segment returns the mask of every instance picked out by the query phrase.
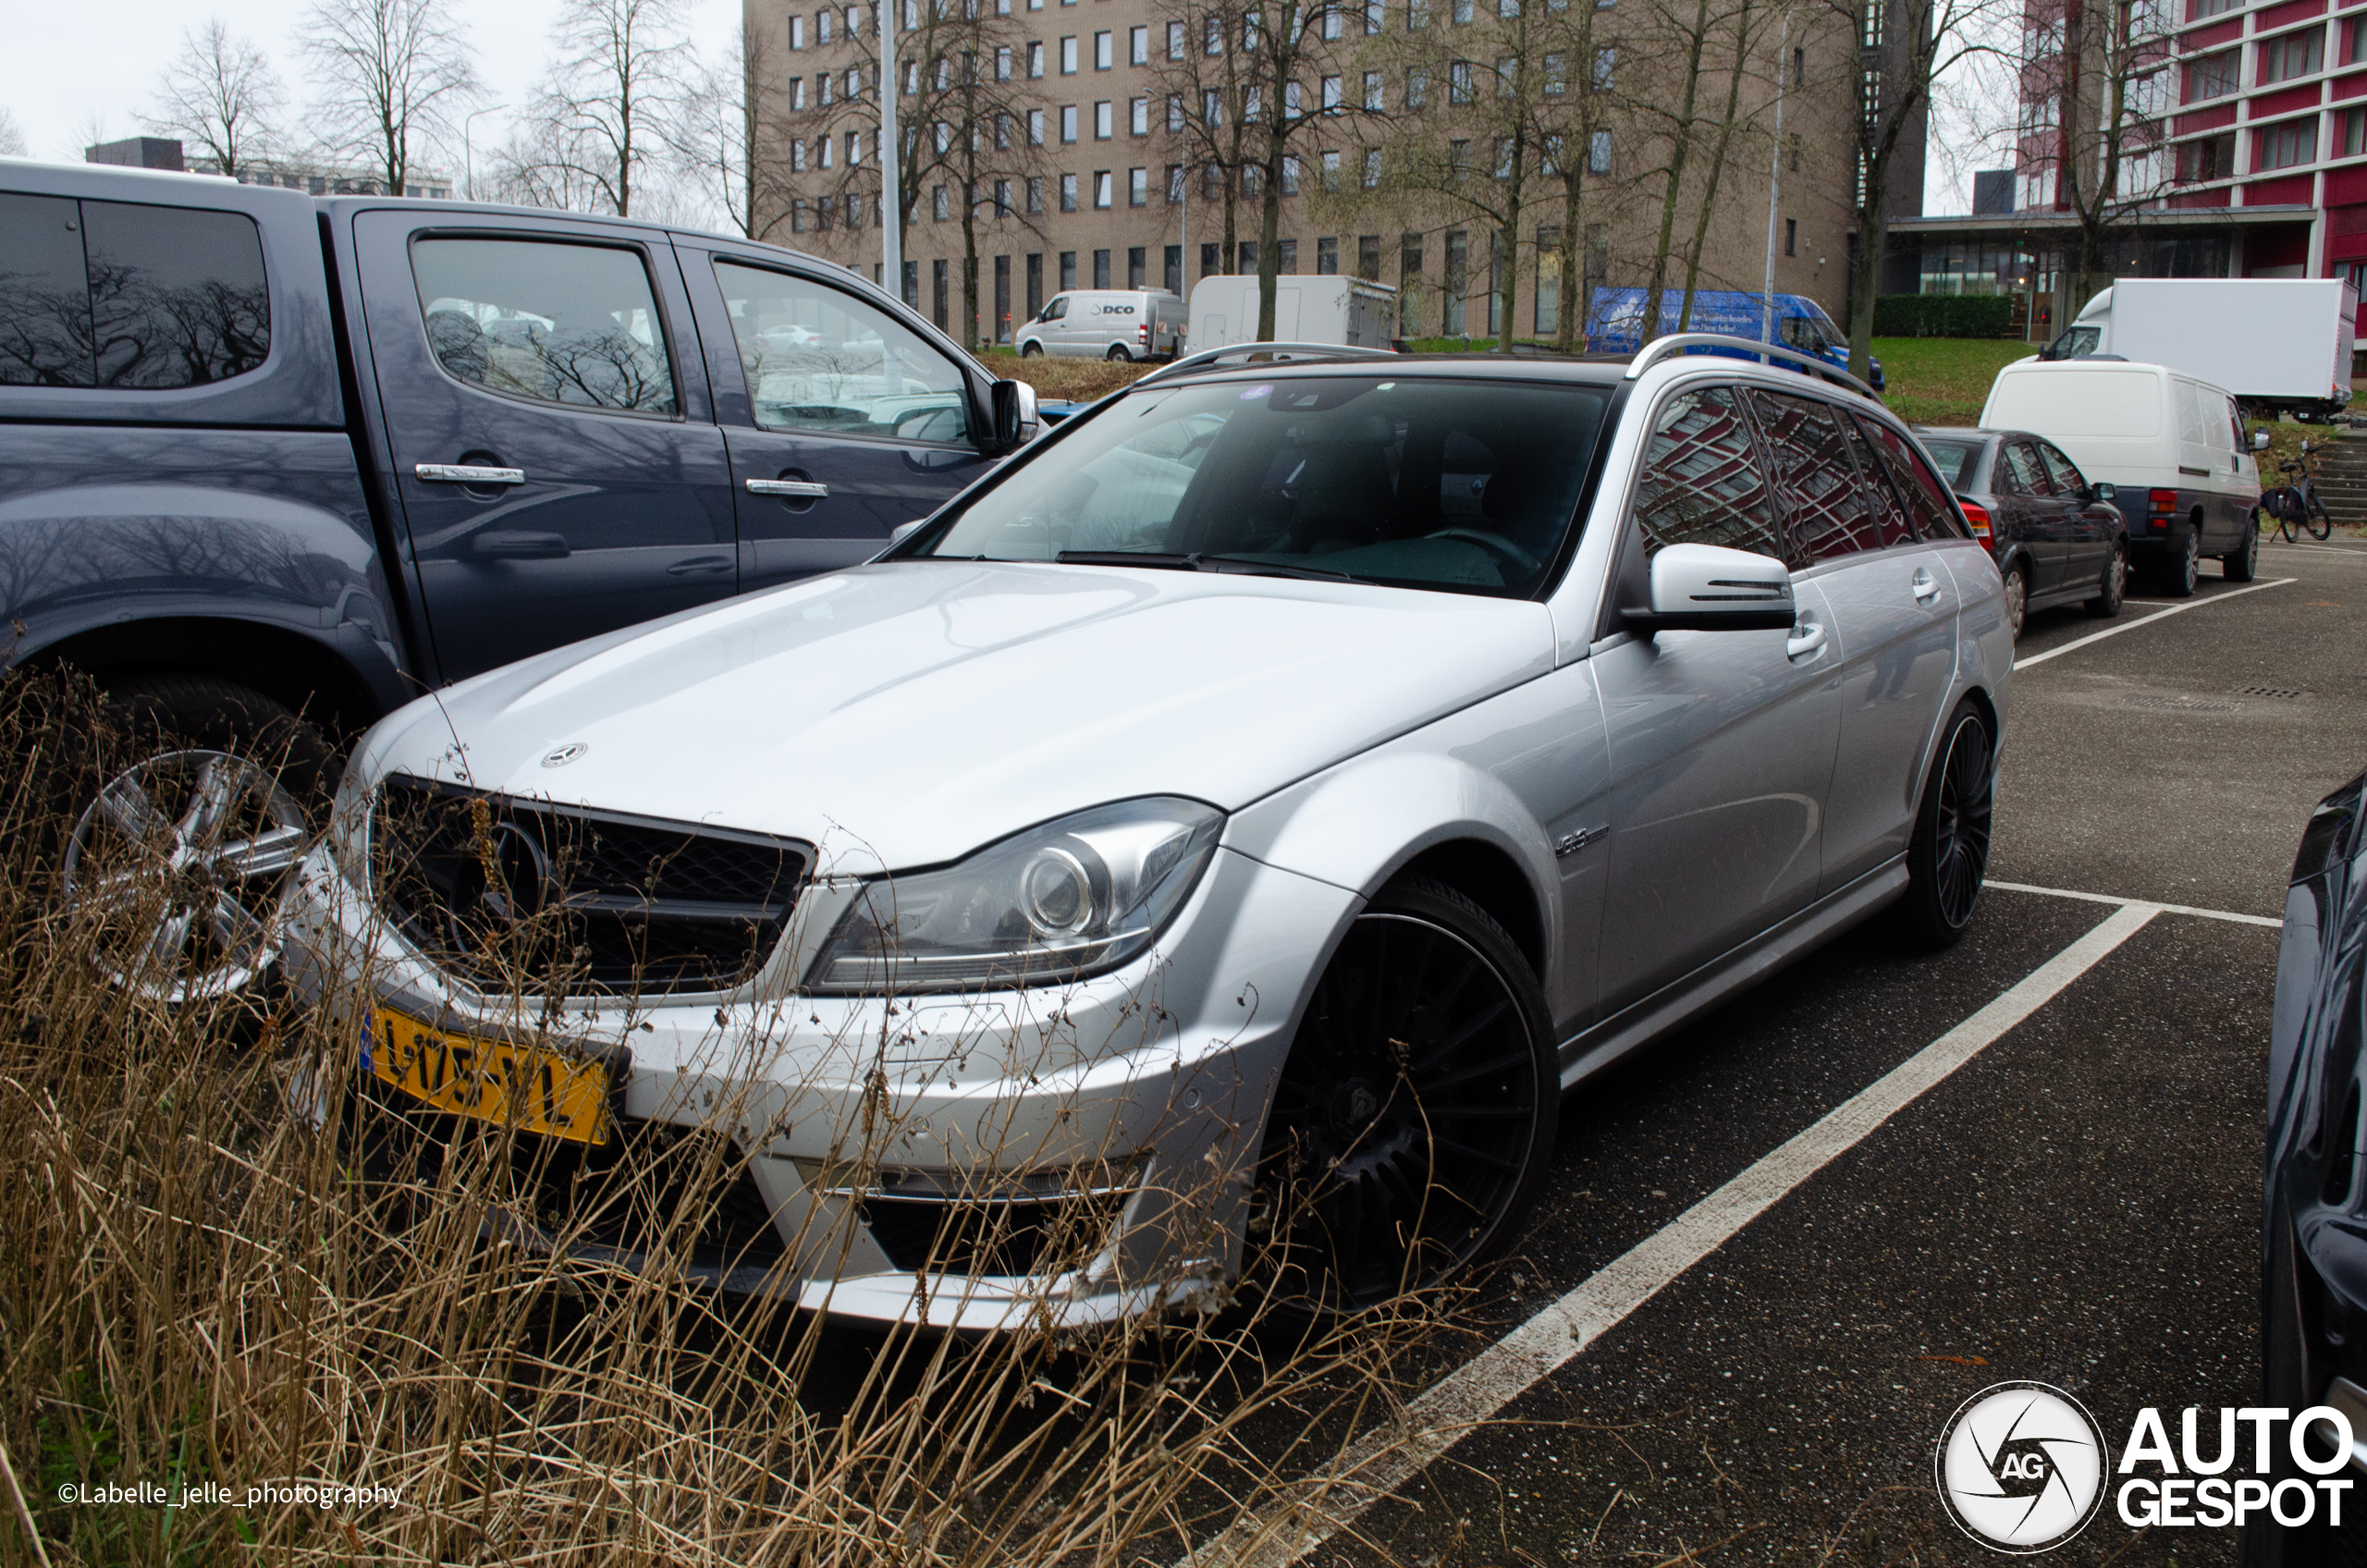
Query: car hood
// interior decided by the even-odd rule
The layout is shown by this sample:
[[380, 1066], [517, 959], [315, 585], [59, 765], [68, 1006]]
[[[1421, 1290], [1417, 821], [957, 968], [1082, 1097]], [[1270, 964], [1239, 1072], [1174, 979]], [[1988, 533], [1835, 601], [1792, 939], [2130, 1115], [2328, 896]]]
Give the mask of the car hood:
[[830, 868], [852, 873], [939, 864], [1029, 825], [1110, 801], [1159, 793], [1192, 797], [1231, 811], [1306, 775], [1551, 668], [1555, 644], [1550, 613], [1537, 603], [1378, 587], [1200, 572], [989, 562], [914, 561], [860, 567], [577, 644], [480, 677], [411, 706], [373, 738], [358, 763], [366, 777], [392, 769], [564, 803], [792, 836], [822, 843]]

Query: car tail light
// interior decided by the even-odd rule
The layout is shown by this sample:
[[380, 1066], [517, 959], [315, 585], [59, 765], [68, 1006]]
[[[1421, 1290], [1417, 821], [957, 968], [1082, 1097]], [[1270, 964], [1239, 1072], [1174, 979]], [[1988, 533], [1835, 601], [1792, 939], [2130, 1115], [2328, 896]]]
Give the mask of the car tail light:
[[1150, 338], [1151, 327], [1146, 323], [1137, 326], [1138, 341], [1147, 343]]
[[2165, 488], [2149, 489], [2149, 511], [2154, 513], [2167, 513], [2175, 511], [2177, 507], [2177, 494], [2175, 490]]
[[1975, 503], [1966, 501], [1959, 504], [1971, 527], [1973, 537], [1985, 541], [1992, 538], [1992, 519], [1986, 508]]

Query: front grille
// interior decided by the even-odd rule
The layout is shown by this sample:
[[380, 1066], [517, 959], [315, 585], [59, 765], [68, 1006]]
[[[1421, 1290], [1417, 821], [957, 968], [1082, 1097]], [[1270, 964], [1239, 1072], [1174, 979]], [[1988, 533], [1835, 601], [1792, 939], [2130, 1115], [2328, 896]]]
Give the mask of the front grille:
[[373, 812], [373, 882], [388, 914], [432, 962], [484, 989], [569, 996], [590, 991], [648, 995], [729, 988], [752, 977], [779, 941], [812, 855], [808, 844], [749, 833], [564, 807], [397, 776], [383, 782]]
[[975, 1202], [949, 1199], [901, 1199], [868, 1194], [860, 1204], [862, 1219], [892, 1265], [901, 1270], [960, 1276], [1020, 1277], [1082, 1268], [1106, 1243], [1128, 1194], [1118, 1193], [1045, 1199]]

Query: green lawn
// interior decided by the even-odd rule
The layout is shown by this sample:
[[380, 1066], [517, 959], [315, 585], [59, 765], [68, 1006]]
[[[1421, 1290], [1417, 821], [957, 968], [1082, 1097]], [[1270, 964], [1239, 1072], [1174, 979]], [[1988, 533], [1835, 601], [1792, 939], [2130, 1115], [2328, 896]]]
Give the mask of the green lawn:
[[1975, 425], [1996, 372], [2005, 364], [2036, 353], [2039, 346], [2018, 340], [1926, 337], [1872, 339], [1871, 351], [1883, 366], [1886, 377], [1884, 402], [1903, 418], [1916, 424]]

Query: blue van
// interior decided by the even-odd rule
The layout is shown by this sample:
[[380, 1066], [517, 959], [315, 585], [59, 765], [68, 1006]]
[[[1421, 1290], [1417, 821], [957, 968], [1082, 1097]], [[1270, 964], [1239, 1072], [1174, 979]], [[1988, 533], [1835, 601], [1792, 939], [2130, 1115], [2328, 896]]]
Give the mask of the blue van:
[[[1849, 358], [1846, 336], [1816, 301], [1797, 294], [1773, 295], [1776, 341], [1818, 357], [1846, 372]], [[1597, 288], [1587, 328], [1589, 352], [1632, 353], [1641, 347], [1639, 328], [1648, 290], [1641, 288]], [[1754, 292], [1703, 289], [1696, 292], [1686, 331], [1719, 333], [1763, 342], [1764, 296]], [[1664, 290], [1659, 336], [1675, 334], [1685, 303], [1682, 288]], [[1869, 383], [1879, 391], [1886, 384], [1881, 363], [1870, 358]]]

